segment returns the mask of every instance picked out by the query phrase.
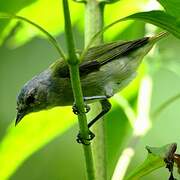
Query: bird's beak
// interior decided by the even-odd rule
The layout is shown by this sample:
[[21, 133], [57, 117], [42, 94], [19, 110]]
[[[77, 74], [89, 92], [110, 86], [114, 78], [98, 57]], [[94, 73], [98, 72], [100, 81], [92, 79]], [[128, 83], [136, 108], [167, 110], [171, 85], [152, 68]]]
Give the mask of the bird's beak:
[[20, 122], [25, 115], [26, 114], [22, 113], [18, 112], [16, 118], [15, 126]]

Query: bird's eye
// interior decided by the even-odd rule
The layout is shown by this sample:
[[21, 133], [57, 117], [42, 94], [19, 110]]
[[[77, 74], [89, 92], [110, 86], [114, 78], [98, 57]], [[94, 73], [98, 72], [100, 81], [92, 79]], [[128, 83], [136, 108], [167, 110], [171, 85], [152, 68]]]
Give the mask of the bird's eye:
[[28, 96], [26, 100], [26, 104], [31, 104], [35, 102], [35, 99], [33, 95], [29, 95], [31, 96]]

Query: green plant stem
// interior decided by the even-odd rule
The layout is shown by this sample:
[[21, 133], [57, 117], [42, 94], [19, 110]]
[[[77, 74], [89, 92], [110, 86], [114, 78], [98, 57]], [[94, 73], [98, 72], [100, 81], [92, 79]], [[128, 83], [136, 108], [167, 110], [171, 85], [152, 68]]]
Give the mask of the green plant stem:
[[[81, 136], [85, 139], [88, 139], [88, 135], [89, 131], [87, 124], [87, 120], [86, 115], [84, 111], [84, 107], [82, 95], [82, 92], [80, 84], [79, 71], [79, 67], [75, 65], [74, 66], [70, 66], [70, 73], [72, 86], [75, 102], [75, 103], [77, 107], [79, 112], [78, 117], [80, 132]], [[87, 179], [89, 180], [93, 180], [95, 179], [94, 170], [93, 159], [92, 154], [91, 145], [83, 145], [84, 152], [86, 164], [87, 174]]]
[[[88, 45], [95, 34], [103, 29], [104, 21], [104, 4], [101, 3], [96, 0], [87, 0], [87, 3], [85, 5], [85, 46], [87, 46]], [[93, 45], [98, 45], [102, 43], [103, 41], [103, 33], [101, 33], [95, 40], [91, 43], [91, 47]]]
[[[67, 43], [69, 57], [68, 62], [70, 71], [71, 83], [74, 97], [75, 103], [79, 113], [78, 114], [78, 119], [79, 123], [80, 133], [83, 139], [88, 139], [89, 135], [89, 130], [87, 124], [87, 120], [86, 115], [84, 109], [84, 104], [83, 97], [80, 80], [79, 69], [79, 62], [76, 56], [72, 30], [71, 22], [70, 17], [68, 2], [67, 0], [63, 0], [63, 5], [65, 24], [65, 28]], [[95, 178], [94, 172], [93, 159], [92, 154], [91, 145], [83, 145], [84, 152], [86, 164], [87, 174], [87, 179], [90, 180], [94, 180]]]
[[[106, 163], [105, 140], [104, 123], [103, 119], [100, 119], [93, 127], [93, 132], [96, 136], [92, 144], [94, 161], [95, 165], [95, 176], [97, 180], [105, 180], [107, 179], [106, 168]], [[103, 28], [103, 24], [104, 18], [103, 19], [104, 11], [104, 4], [101, 3], [96, 0], [87, 0], [86, 4], [85, 5], [85, 46], [87, 46], [91, 39], [94, 35], [95, 34]], [[101, 110], [101, 107], [99, 103], [95, 103], [91, 106], [93, 111], [91, 111], [89, 119], [91, 119], [97, 115]], [[90, 45], [98, 45], [102, 43], [103, 41], [103, 34], [102, 34]]]
[[30, 24], [35, 27], [44, 34], [56, 49], [60, 56], [65, 60], [66, 58], [63, 52], [55, 38], [48, 32], [40, 26], [39, 25], [24, 17], [15, 15], [8, 14], [4, 13], [0, 13], [0, 18], [3, 19], [17, 19], [25, 22], [29, 24]]

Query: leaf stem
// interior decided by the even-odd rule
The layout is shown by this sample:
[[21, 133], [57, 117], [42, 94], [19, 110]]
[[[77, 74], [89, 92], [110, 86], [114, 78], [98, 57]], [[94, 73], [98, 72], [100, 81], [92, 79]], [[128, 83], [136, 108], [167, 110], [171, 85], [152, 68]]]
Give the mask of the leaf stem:
[[[76, 58], [75, 48], [72, 30], [70, 15], [69, 9], [68, 2], [67, 0], [63, 0], [63, 5], [65, 24], [65, 28], [67, 43], [68, 52], [69, 56], [68, 62], [70, 71], [71, 83], [74, 97], [75, 103], [79, 113], [78, 115], [78, 119], [79, 123], [80, 133], [83, 139], [88, 139], [89, 135], [89, 130], [87, 124], [87, 120], [86, 115], [84, 109], [84, 104], [83, 97], [80, 80], [79, 69], [79, 62], [77, 56]], [[87, 178], [89, 180], [94, 180], [95, 178], [94, 168], [93, 161], [91, 146], [92, 145], [83, 145], [84, 153], [86, 162]]]
[[48, 39], [51, 43], [56, 49], [61, 57], [65, 60], [66, 59], [65, 55], [59, 45], [55, 38], [48, 32], [40, 26], [39, 25], [24, 17], [10, 14], [4, 13], [0, 13], [0, 18], [3, 19], [16, 19], [21, 20], [28, 23], [32, 25], [42, 32], [44, 34], [45, 34]]
[[[93, 139], [92, 147], [94, 160], [95, 168], [95, 175], [97, 179], [98, 180], [105, 180], [107, 179], [106, 166], [106, 160], [105, 133], [104, 120], [100, 119], [93, 127], [93, 131], [96, 136], [94, 140]], [[85, 48], [89, 43], [94, 35], [95, 34], [103, 28], [104, 20], [104, 3], [103, 3], [98, 0], [87, 0], [85, 4]], [[94, 103], [92, 106], [92, 111], [90, 113], [89, 119], [91, 119], [97, 115], [101, 110], [101, 107], [99, 103]], [[90, 45], [98, 45], [102, 43], [103, 41], [103, 34], [102, 34]]]
[[[88, 48], [92, 45], [98, 45], [102, 43], [103, 39], [103, 33], [98, 34], [98, 36], [96, 36], [96, 38], [93, 38], [94, 36], [96, 34], [103, 29], [104, 21], [104, 4], [99, 2], [96, 0], [87, 0], [86, 4], [85, 5], [85, 46], [88, 46]], [[89, 44], [91, 41], [92, 43], [90, 45]], [[92, 41], [92, 37], [93, 39], [93, 43]]]

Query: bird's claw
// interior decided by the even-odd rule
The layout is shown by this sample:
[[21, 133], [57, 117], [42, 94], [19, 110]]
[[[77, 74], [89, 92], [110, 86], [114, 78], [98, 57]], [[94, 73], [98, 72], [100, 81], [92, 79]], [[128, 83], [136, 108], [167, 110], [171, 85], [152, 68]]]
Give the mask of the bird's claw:
[[[74, 103], [72, 107], [73, 113], [77, 115], [80, 113], [75, 103]], [[84, 104], [85, 108], [85, 113], [88, 113], [90, 110], [90, 106], [86, 104]]]
[[85, 113], [88, 113], [90, 110], [90, 106], [86, 104], [85, 105]]
[[78, 132], [77, 138], [78, 139], [76, 139], [78, 143], [85, 145], [90, 145], [90, 141], [95, 137], [95, 134], [90, 131], [89, 130], [88, 138], [83, 138], [81, 134], [79, 133]]
[[72, 107], [72, 110], [74, 114], [78, 115], [79, 113], [79, 112], [75, 103], [74, 103]]

